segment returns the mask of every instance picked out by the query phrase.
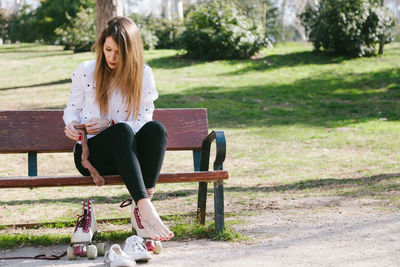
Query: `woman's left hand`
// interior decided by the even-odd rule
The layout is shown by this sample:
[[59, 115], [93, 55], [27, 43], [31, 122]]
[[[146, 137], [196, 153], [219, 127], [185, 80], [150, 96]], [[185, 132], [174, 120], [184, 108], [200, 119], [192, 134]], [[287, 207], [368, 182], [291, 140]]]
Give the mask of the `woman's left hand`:
[[90, 118], [85, 124], [86, 130], [88, 134], [95, 135], [99, 133], [108, 127], [108, 120], [103, 118]]

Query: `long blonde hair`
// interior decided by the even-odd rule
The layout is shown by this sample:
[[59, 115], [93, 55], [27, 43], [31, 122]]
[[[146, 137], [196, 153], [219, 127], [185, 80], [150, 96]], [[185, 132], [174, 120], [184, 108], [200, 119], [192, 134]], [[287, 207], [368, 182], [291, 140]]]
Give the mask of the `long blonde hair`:
[[[117, 16], [108, 21], [106, 26], [94, 46], [97, 58], [94, 74], [94, 80], [96, 84], [96, 100], [99, 105], [101, 114], [107, 114], [109, 110], [109, 96], [113, 90], [121, 90], [122, 99], [125, 102], [127, 113], [126, 121], [133, 114], [134, 119], [137, 119], [139, 113], [142, 90], [143, 71], [144, 67], [143, 46], [139, 30], [135, 23], [130, 18]], [[114, 76], [108, 65], [103, 50], [105, 39], [110, 36], [114, 39], [118, 46], [120, 58]]]

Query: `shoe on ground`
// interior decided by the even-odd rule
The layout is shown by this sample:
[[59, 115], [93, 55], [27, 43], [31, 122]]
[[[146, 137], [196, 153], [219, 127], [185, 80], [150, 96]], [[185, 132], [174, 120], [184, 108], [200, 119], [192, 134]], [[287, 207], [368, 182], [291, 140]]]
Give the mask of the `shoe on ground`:
[[104, 258], [104, 262], [107, 266], [114, 267], [119, 267], [126, 266], [130, 267], [136, 265], [136, 262], [129, 257], [121, 248], [118, 244], [113, 244], [110, 249], [110, 250], [106, 252]]
[[143, 238], [135, 235], [132, 236], [126, 239], [123, 251], [132, 259], [136, 261], [149, 261], [151, 258], [151, 254], [147, 251], [145, 243]]

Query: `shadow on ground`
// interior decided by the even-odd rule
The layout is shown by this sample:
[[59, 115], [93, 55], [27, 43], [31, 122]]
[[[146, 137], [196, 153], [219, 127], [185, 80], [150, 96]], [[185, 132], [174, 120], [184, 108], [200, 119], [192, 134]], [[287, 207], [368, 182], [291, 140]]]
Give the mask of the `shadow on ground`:
[[[227, 187], [224, 189], [228, 192], [274, 192], [297, 191], [319, 188], [322, 189], [326, 188], [327, 189], [338, 187], [342, 188], [355, 185], [360, 186], [373, 187], [380, 182], [386, 180], [390, 180], [396, 178], [400, 178], [400, 173], [393, 173], [389, 174], [383, 174], [358, 178], [348, 178], [342, 179], [328, 178], [309, 180], [304, 180], [293, 183], [283, 185], [267, 186], [259, 186], [247, 187], [241, 186]], [[387, 184], [389, 185], [384, 185], [382, 189], [387, 190], [392, 189], [390, 190], [400, 191], [400, 184]], [[371, 196], [376, 189], [377, 188], [371, 188], [370, 192]]]
[[272, 70], [287, 67], [291, 67], [307, 65], [317, 65], [336, 64], [350, 58], [348, 58], [341, 56], [331, 56], [316, 52], [312, 51], [303, 51], [301, 52], [296, 52], [284, 54], [276, 54], [267, 56], [253, 60], [244, 61], [236, 60], [232, 60], [228, 62], [232, 65], [236, 65], [241, 63], [245, 63], [245, 67], [233, 72], [221, 74], [221, 76], [230, 75], [239, 75], [244, 74], [250, 71], [259, 71]]
[[[305, 180], [283, 185], [261, 186], [254, 186], [250, 187], [240, 186], [225, 186], [225, 192], [274, 192], [299, 191], [318, 188], [323, 189], [328, 189], [340, 186], [342, 188], [355, 185], [360, 186], [372, 187], [382, 181], [396, 178], [400, 178], [400, 173], [393, 173], [389, 174], [383, 174], [358, 178], [351, 178], [339, 179], [329, 178], [309, 180]], [[154, 197], [153, 201], [160, 201], [171, 198], [174, 199], [196, 195], [197, 195], [197, 190], [189, 189], [182, 189], [169, 192], [157, 192]], [[97, 203], [105, 203], [118, 205], [130, 197], [128, 193], [123, 193], [118, 196], [113, 198], [96, 196], [91, 198]], [[11, 201], [0, 200], [0, 205], [13, 205], [32, 204], [32, 200], [9, 200]], [[66, 197], [68, 198], [58, 198], [56, 202], [65, 203], [78, 203], [84, 199]], [[399, 184], [390, 184], [383, 186], [382, 190], [389, 190], [400, 191], [400, 187]], [[55, 203], [55, 199], [39, 199], [33, 203]], [[371, 188], [371, 190], [366, 189], [365, 193], [372, 195], [376, 188]], [[208, 187], [208, 192], [213, 193], [212, 183]]]
[[177, 69], [195, 65], [204, 64], [210, 61], [200, 60], [196, 60], [192, 59], [179, 55], [176, 55], [172, 56], [160, 57], [147, 60], [146, 62], [149, 66], [153, 68], [166, 69]]
[[158, 108], [181, 107], [204, 107], [208, 109], [209, 120], [211, 125], [216, 125], [220, 127], [261, 127], [277, 125], [300, 124], [328, 127], [338, 127], [357, 122], [366, 121], [373, 119], [400, 120], [400, 106], [398, 102], [400, 95], [400, 69], [390, 69], [380, 72], [374, 72], [331, 77], [325, 74], [320, 74], [310, 78], [301, 79], [289, 84], [261, 84], [252, 86], [236, 87], [194, 87], [179, 93], [165, 94], [160, 96], [156, 104]]
[[62, 84], [70, 83], [71, 81], [71, 79], [63, 79], [61, 80], [44, 83], [28, 85], [16, 86], [12, 87], [8, 87], [0, 88], [1, 91], [17, 89], [26, 88], [42, 87], [47, 86]]

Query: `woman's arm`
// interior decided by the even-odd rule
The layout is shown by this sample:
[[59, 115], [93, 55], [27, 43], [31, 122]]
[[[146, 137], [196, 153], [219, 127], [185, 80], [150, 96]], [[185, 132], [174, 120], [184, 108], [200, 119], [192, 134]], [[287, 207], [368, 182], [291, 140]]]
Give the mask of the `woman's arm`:
[[66, 126], [64, 131], [66, 136], [71, 139], [76, 141], [80, 140], [80, 135], [78, 131], [73, 127], [80, 122], [80, 112], [82, 111], [83, 99], [83, 74], [81, 70], [82, 66], [81, 64], [73, 73], [71, 77], [72, 81], [70, 91], [69, 100], [65, 109], [64, 110], [63, 120], [64, 120]]
[[83, 66], [82, 63], [73, 73], [71, 77], [72, 82], [71, 84], [70, 91], [69, 100], [65, 109], [64, 110], [64, 114], [63, 118], [66, 125], [70, 124], [72, 121], [81, 122], [80, 114], [82, 110], [83, 100], [84, 100], [83, 73], [81, 70]]

